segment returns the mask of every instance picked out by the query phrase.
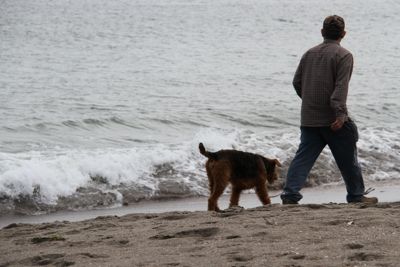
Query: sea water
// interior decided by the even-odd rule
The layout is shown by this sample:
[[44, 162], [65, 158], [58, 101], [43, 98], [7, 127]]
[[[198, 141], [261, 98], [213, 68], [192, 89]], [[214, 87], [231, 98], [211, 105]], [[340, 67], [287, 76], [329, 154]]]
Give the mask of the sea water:
[[[300, 102], [290, 82], [301, 56], [306, 50], [322, 41], [320, 33], [323, 19], [328, 15], [337, 14], [345, 17], [347, 34], [341, 44], [353, 53], [355, 61], [348, 99], [348, 109], [360, 129], [359, 158], [366, 182], [372, 184], [382, 181], [400, 181], [400, 91], [400, 36], [400, 2], [393, 0], [322, 1], [318, 0], [245, 0], [91, 0], [79, 1], [57, 0], [1, 0], [0, 8], [0, 213], [31, 213], [65, 209], [90, 208], [130, 203], [144, 199], [208, 195], [208, 183], [204, 167], [205, 159], [198, 151], [198, 143], [202, 142], [210, 151], [233, 148], [256, 153], [272, 158], [278, 158], [283, 164], [281, 179], [277, 184], [278, 188], [283, 183], [287, 168], [298, 146]], [[329, 150], [325, 149], [310, 174], [309, 186], [343, 182]]]

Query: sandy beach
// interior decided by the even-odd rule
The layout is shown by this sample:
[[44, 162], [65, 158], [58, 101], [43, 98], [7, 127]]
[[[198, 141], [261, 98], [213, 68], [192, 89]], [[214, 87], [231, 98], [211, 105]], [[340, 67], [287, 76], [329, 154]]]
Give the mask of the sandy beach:
[[220, 213], [203, 211], [178, 211], [158, 213], [138, 213], [119, 216], [100, 216], [96, 218], [77, 222], [61, 221], [36, 224], [12, 223], [0, 230], [0, 266], [159, 266], [399, 266], [400, 256], [400, 202], [394, 201], [372, 205], [336, 203], [322, 204], [283, 205], [275, 203], [268, 206], [249, 208], [236, 207]]

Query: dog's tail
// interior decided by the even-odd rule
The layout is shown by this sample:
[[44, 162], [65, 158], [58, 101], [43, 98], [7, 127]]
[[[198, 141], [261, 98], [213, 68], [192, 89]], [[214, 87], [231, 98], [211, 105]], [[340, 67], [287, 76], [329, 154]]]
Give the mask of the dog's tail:
[[199, 149], [201, 154], [210, 159], [216, 160], [218, 159], [217, 154], [217, 153], [210, 152], [206, 151], [206, 150], [203, 144], [201, 143], [199, 143]]

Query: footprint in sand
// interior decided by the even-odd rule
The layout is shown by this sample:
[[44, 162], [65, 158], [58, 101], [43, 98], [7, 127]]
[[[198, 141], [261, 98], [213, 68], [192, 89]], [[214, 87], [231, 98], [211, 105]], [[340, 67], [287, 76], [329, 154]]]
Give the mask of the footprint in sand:
[[235, 250], [222, 254], [223, 256], [227, 256], [227, 257], [230, 261], [239, 262], [246, 262], [250, 261], [254, 258], [251, 254], [246, 252], [247, 251], [240, 251]]
[[381, 259], [385, 256], [378, 254], [373, 253], [357, 252], [359, 253], [355, 253], [347, 258], [350, 260], [353, 261], [371, 261], [379, 259]]
[[348, 222], [348, 220], [338, 219], [336, 220], [331, 220], [324, 223], [327, 225], [337, 225], [344, 224]]
[[63, 259], [65, 255], [66, 254], [47, 254], [43, 255], [40, 255], [24, 259], [19, 262], [19, 264], [24, 265], [37, 265], [44, 266], [42, 265], [62, 266], [70, 266], [75, 264], [75, 262], [71, 261], [67, 261]]
[[161, 220], [179, 220], [184, 219], [188, 217], [187, 215], [168, 215], [166, 216], [158, 218]]
[[253, 258], [253, 256], [249, 255], [240, 255], [239, 252], [233, 251], [235, 252], [232, 252], [228, 253], [228, 258], [230, 261], [239, 262], [247, 262], [252, 260]]
[[364, 247], [365, 246], [360, 244], [354, 243], [349, 243], [351, 244], [347, 244], [344, 246], [350, 249], [360, 249]]
[[186, 249], [185, 248], [185, 252], [191, 253], [196, 252], [198, 252], [208, 247], [202, 246], [193, 246], [195, 247], [190, 247]]
[[232, 260], [240, 262], [245, 262], [249, 261], [253, 259], [253, 257], [247, 256], [236, 255], [236, 256], [231, 257], [231, 261]]
[[291, 259], [298, 260], [305, 259], [306, 257], [305, 255], [297, 253], [291, 252], [282, 252], [284, 253], [280, 253], [275, 256], [278, 257], [287, 257]]
[[111, 240], [113, 241], [109, 241], [108, 244], [110, 245], [119, 247], [127, 245], [130, 241], [128, 240]]
[[66, 235], [70, 235], [79, 234], [82, 232], [80, 231], [75, 229], [73, 230], [72, 230], [65, 232]]
[[45, 236], [33, 237], [31, 240], [31, 241], [33, 244], [37, 244], [45, 242], [63, 241], [67, 240], [63, 237], [58, 235], [52, 235], [50, 236]]
[[160, 234], [150, 237], [150, 239], [161, 240], [175, 238], [196, 237], [210, 237], [215, 235], [219, 232], [219, 228], [215, 227], [211, 227], [209, 228], [205, 228], [193, 229], [181, 231], [174, 233], [170, 233]]
[[297, 254], [299, 255], [293, 255], [289, 258], [296, 260], [305, 259], [306, 256], [301, 254]]
[[107, 258], [111, 256], [109, 256], [104, 254], [100, 254], [84, 253], [78, 253], [80, 254], [76, 254], [79, 255], [84, 256], [90, 258]]
[[231, 235], [224, 237], [227, 239], [234, 239], [241, 238], [241, 236], [239, 235]]
[[216, 224], [219, 222], [215, 221], [209, 221], [200, 223], [201, 224], [209, 225], [210, 224]]

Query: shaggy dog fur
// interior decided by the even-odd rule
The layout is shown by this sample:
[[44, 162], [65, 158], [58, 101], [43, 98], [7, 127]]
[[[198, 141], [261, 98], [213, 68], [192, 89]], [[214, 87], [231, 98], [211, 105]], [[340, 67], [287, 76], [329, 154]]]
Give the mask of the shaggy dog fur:
[[265, 205], [271, 203], [266, 187], [266, 180], [271, 184], [278, 178], [278, 171], [276, 166], [282, 166], [277, 159], [269, 159], [257, 154], [233, 150], [221, 150], [217, 152], [208, 152], [201, 142], [199, 148], [201, 154], [208, 158], [206, 165], [207, 176], [209, 180], [210, 196], [208, 202], [208, 211], [220, 211], [217, 203], [218, 199], [222, 194], [230, 182], [232, 186], [232, 192], [230, 200], [230, 207], [238, 205], [240, 194], [242, 190], [254, 188], [261, 202]]

